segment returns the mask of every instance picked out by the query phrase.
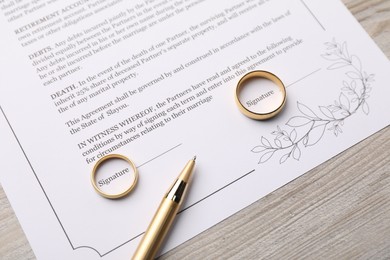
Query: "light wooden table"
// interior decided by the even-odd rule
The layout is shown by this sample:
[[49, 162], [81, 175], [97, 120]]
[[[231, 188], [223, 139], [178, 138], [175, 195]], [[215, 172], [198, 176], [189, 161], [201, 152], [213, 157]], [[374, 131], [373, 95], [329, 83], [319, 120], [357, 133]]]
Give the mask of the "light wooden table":
[[[267, 196], [161, 257], [162, 259], [317, 259], [390, 259], [390, 127], [379, 132]], [[387, 56], [390, 57], [390, 0], [342, 0]], [[36, 259], [11, 207], [0, 185], [0, 259]]]

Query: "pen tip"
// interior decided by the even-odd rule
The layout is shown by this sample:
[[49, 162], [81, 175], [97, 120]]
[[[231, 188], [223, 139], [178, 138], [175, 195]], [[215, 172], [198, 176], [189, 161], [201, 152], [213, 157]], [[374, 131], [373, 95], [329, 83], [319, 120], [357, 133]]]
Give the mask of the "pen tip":
[[193, 161], [195, 161], [197, 157], [195, 155], [193, 158]]

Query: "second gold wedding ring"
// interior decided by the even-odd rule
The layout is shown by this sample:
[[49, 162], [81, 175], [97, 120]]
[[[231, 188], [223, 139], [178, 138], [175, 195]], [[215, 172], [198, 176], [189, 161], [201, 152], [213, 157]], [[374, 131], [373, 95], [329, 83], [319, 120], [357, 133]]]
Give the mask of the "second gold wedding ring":
[[[236, 90], [235, 96], [236, 102], [240, 111], [245, 115], [250, 118], [257, 120], [265, 120], [271, 118], [275, 116], [281, 112], [286, 102], [286, 89], [282, 81], [275, 75], [268, 71], [256, 70], [258, 71], [253, 71], [246, 74], [241, 78], [237, 85]], [[261, 97], [273, 95], [281, 95], [281, 98], [279, 98], [276, 105], [274, 105], [268, 109], [268, 108], [261, 112], [249, 109], [248, 106], [244, 106], [243, 101], [239, 98], [242, 91], [247, 85], [248, 81], [257, 79], [266, 79], [271, 81], [276, 84], [277, 90], [275, 91], [272, 90], [265, 94], [267, 95], [262, 94]], [[261, 100], [261, 98], [257, 98], [257, 100]]]

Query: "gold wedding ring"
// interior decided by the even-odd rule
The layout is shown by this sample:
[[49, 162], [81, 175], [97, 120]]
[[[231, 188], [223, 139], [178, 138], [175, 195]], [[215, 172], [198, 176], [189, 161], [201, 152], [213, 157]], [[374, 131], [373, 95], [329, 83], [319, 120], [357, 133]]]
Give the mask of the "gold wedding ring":
[[[130, 193], [135, 187], [138, 179], [138, 173], [137, 169], [135, 165], [130, 159], [125, 156], [118, 154], [111, 154], [106, 156], [105, 156], [97, 161], [92, 171], [91, 176], [91, 181], [94, 188], [97, 193], [106, 198], [113, 199], [115, 199], [123, 197]], [[98, 186], [96, 182], [96, 175], [97, 171], [102, 164], [102, 163], [106, 162], [112, 159], [120, 159], [125, 161], [130, 165], [134, 172], [134, 179], [128, 188], [122, 192], [115, 194], [110, 194], [102, 191]]]
[[[258, 120], [265, 120], [271, 118], [275, 116], [281, 112], [286, 102], [286, 89], [282, 81], [275, 75], [266, 71], [258, 70], [256, 71], [252, 71], [244, 75], [237, 84], [235, 96], [236, 102], [238, 106], [240, 111], [246, 116], [253, 119]], [[270, 80], [277, 85], [283, 97], [281, 102], [274, 110], [273, 108], [263, 113], [255, 112], [250, 110], [242, 104], [239, 97], [241, 92], [248, 80], [257, 78], [262, 78]]]

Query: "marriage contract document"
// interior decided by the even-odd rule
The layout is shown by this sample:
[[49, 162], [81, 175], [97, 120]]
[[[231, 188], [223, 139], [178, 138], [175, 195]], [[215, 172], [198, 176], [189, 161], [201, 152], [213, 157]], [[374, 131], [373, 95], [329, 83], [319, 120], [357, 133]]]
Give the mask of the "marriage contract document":
[[[198, 159], [193, 181], [187, 200], [161, 253], [165, 252], [196, 235], [388, 125], [390, 63], [339, 0], [230, 0], [226, 1], [186, 0], [155, 0], [133, 1], [112, 0], [44, 1], [13, 0], [0, 2], [0, 72], [0, 180], [38, 259], [129, 259], [137, 246], [163, 195], [184, 164], [195, 155]], [[234, 95], [237, 82], [244, 74], [254, 70], [267, 70], [277, 75], [287, 86], [287, 102], [284, 111], [274, 119], [260, 122], [249, 119], [240, 113], [235, 104]], [[130, 195], [120, 200], [105, 199], [95, 192], [90, 181], [91, 169], [100, 158], [113, 153], [123, 154], [134, 161], [139, 171], [139, 182]], [[120, 183], [124, 175], [111, 181]], [[109, 181], [103, 180], [102, 185], [111, 185]]]

